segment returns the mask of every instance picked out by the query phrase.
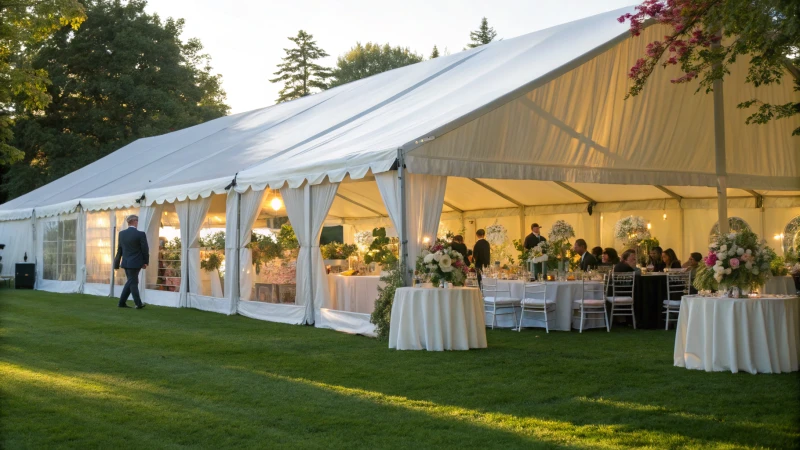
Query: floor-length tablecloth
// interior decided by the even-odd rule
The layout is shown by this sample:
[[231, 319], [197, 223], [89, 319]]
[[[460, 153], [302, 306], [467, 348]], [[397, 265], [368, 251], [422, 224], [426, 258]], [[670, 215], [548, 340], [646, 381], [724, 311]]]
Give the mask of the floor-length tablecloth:
[[328, 283], [330, 295], [330, 305], [325, 305], [326, 308], [335, 310], [370, 314], [374, 311], [375, 301], [378, 296], [378, 287], [382, 285], [379, 276], [347, 276], [328, 274]]
[[797, 371], [800, 348], [800, 297], [766, 298], [747, 298], [739, 299], [691, 296], [684, 296], [681, 303], [674, 350], [674, 365], [691, 369], [710, 371], [745, 371], [751, 373], [777, 373]]
[[[667, 276], [663, 273], [653, 273], [644, 275], [636, 275], [635, 279], [634, 294], [634, 310], [637, 328], [646, 329], [658, 329], [663, 328], [663, 301], [667, 299]], [[628, 322], [631, 318], [626, 318]]]
[[396, 289], [391, 315], [389, 347], [401, 350], [467, 350], [471, 348], [487, 348], [482, 296], [477, 288], [412, 288], [406, 287]]
[[[583, 287], [581, 281], [566, 281], [562, 282], [546, 282], [547, 287], [546, 294], [547, 300], [556, 302], [556, 311], [555, 318], [550, 320], [550, 330], [569, 331], [573, 326], [573, 301], [581, 299]], [[522, 280], [498, 280], [498, 289], [502, 291], [509, 291], [512, 298], [520, 299], [524, 298], [524, 287], [526, 282]], [[526, 313], [522, 328], [529, 327], [545, 328], [543, 314], [534, 314]], [[498, 315], [496, 327], [505, 328], [512, 328], [517, 327], [519, 323], [514, 323], [514, 315]], [[592, 318], [585, 322], [584, 328], [605, 328], [605, 322], [601, 319]], [[486, 313], [485, 320], [487, 324], [491, 324], [491, 314]], [[603, 282], [587, 282], [587, 284], [600, 284]], [[517, 320], [520, 314], [520, 308], [517, 308]], [[499, 296], [506, 296], [502, 292]]]
[[787, 295], [792, 296], [796, 295], [797, 291], [794, 280], [792, 276], [779, 276], [775, 277], [770, 277], [767, 281], [763, 289], [763, 294], [780, 295]]

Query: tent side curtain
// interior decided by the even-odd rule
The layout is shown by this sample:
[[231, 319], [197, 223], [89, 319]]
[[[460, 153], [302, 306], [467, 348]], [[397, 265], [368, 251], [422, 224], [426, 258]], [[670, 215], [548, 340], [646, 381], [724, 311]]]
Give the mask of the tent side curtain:
[[4, 244], [5, 248], [0, 253], [2, 257], [0, 275], [5, 276], [14, 276], [16, 263], [23, 263], [26, 255], [29, 262], [34, 262], [36, 257], [34, 245], [33, 226], [33, 221], [29, 219], [26, 220], [0, 221], [0, 244]]
[[175, 202], [175, 208], [180, 223], [181, 251], [181, 270], [180, 307], [189, 307], [189, 292], [196, 294], [200, 292], [200, 265], [199, 234], [211, 203], [210, 197]]
[[[713, 96], [695, 92], [697, 83], [675, 84], [669, 82], [680, 75], [675, 67], [656, 68], [639, 96], [624, 99], [630, 85], [625, 73], [641, 55], [643, 44], [660, 38], [667, 32], [662, 24], [645, 28], [640, 37], [627, 39], [588, 62], [541, 85], [502, 106], [472, 115], [472, 120], [410, 150], [405, 159], [411, 172], [478, 178], [551, 180], [573, 182], [652, 185], [716, 186]], [[800, 156], [792, 130], [800, 125], [800, 117], [776, 120], [763, 125], [744, 125], [751, 110], [735, 108], [737, 104], [754, 97], [775, 104], [797, 97], [791, 82], [755, 88], [746, 81], [748, 60], [740, 57], [726, 78], [724, 90], [727, 160], [730, 188], [794, 190], [800, 188]]]

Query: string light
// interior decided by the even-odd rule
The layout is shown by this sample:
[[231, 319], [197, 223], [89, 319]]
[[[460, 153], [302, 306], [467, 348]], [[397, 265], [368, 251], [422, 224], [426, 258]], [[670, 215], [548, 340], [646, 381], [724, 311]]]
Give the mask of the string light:
[[647, 225], [647, 229], [650, 230], [652, 225], [650, 225], [652, 224], [648, 222]]
[[663, 220], [666, 220], [667, 219], [667, 215], [665, 212], [663, 215]]
[[427, 236], [423, 238], [423, 243], [426, 244], [430, 243], [430, 237], [427, 237]]
[[277, 197], [275, 197], [271, 200], [270, 205], [276, 212], [281, 209], [282, 205], [282, 204], [281, 200]]
[[775, 240], [782, 240], [784, 238], [784, 234], [782, 233], [780, 234], [775, 234], [774, 237]]

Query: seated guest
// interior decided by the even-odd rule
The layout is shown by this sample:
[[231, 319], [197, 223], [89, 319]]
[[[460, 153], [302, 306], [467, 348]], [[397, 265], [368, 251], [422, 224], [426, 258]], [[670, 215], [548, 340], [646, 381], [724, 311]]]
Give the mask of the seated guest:
[[461, 254], [465, 263], [467, 262], [467, 248], [463, 241], [463, 236], [457, 235], [452, 238], [451, 248]]
[[540, 227], [538, 223], [532, 223], [531, 228], [532, 232], [525, 238], [524, 245], [525, 250], [529, 250], [537, 246], [541, 242], [546, 241], [546, 238], [540, 235]]
[[692, 272], [692, 273], [696, 272], [696, 271], [699, 266], [699, 264], [702, 260], [702, 256], [699, 252], [694, 252], [690, 254], [690, 258], [685, 262], [683, 263], [682, 268], [689, 268]]
[[618, 255], [616, 250], [612, 248], [607, 248], [602, 251], [601, 257], [601, 261], [600, 266], [613, 266], [619, 263], [620, 259]]
[[637, 263], [636, 258], [636, 252], [631, 250], [626, 250], [621, 257], [621, 262], [620, 262], [614, 266], [614, 272], [635, 272]]
[[663, 251], [660, 246], [656, 246], [651, 249], [649, 253], [649, 258], [647, 262], [647, 270], [654, 272], [663, 272], [663, 270], [666, 266], [662, 259], [662, 255]]
[[573, 247], [573, 251], [580, 256], [580, 270], [585, 271], [592, 269], [596, 269], [598, 263], [592, 254], [587, 251], [588, 247], [584, 239], [577, 239]]
[[675, 269], [681, 269], [681, 264], [675, 253], [673, 249], [669, 248], [662, 253], [662, 260], [666, 268]]
[[590, 253], [595, 257], [596, 261], [601, 261], [601, 259], [603, 251], [602, 247], [597, 246], [592, 248]]

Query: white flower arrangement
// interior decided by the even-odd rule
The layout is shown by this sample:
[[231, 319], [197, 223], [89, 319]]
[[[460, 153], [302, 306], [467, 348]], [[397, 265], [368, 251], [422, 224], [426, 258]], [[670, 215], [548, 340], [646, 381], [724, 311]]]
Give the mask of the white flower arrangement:
[[634, 216], [633, 215], [620, 219], [615, 226], [615, 237], [626, 245], [636, 245], [641, 241], [651, 237], [644, 218], [640, 216]]
[[576, 236], [573, 228], [570, 224], [563, 220], [557, 220], [553, 225], [548, 235], [548, 239], [552, 242], [563, 241], [567, 241], [571, 238]]
[[354, 239], [355, 244], [358, 246], [359, 252], [363, 254], [366, 253], [375, 238], [371, 230], [367, 230], [365, 231], [361, 231], [356, 233]]
[[503, 225], [499, 224], [495, 224], [486, 228], [486, 239], [490, 245], [495, 246], [501, 246], [506, 244], [508, 240], [507, 229]]
[[528, 261], [535, 263], [539, 263], [548, 261], [549, 259], [548, 253], [550, 249], [546, 241], [542, 241], [530, 250], [529, 255]]
[[460, 286], [464, 284], [468, 270], [469, 269], [463, 260], [462, 254], [445, 245], [442, 241], [438, 241], [432, 246], [424, 250], [417, 258], [416, 267], [419, 272], [429, 275], [433, 284], [438, 285], [441, 280], [449, 282], [456, 286]]
[[752, 289], [765, 284], [767, 277], [771, 274], [770, 267], [772, 260], [776, 258], [775, 252], [766, 245], [766, 241], [760, 240], [756, 234], [748, 230], [744, 230], [740, 232], [717, 236], [709, 246], [709, 252], [704, 261], [704, 266], [699, 269], [693, 285], [700, 290], [721, 290], [731, 287], [737, 287], [743, 289]]

